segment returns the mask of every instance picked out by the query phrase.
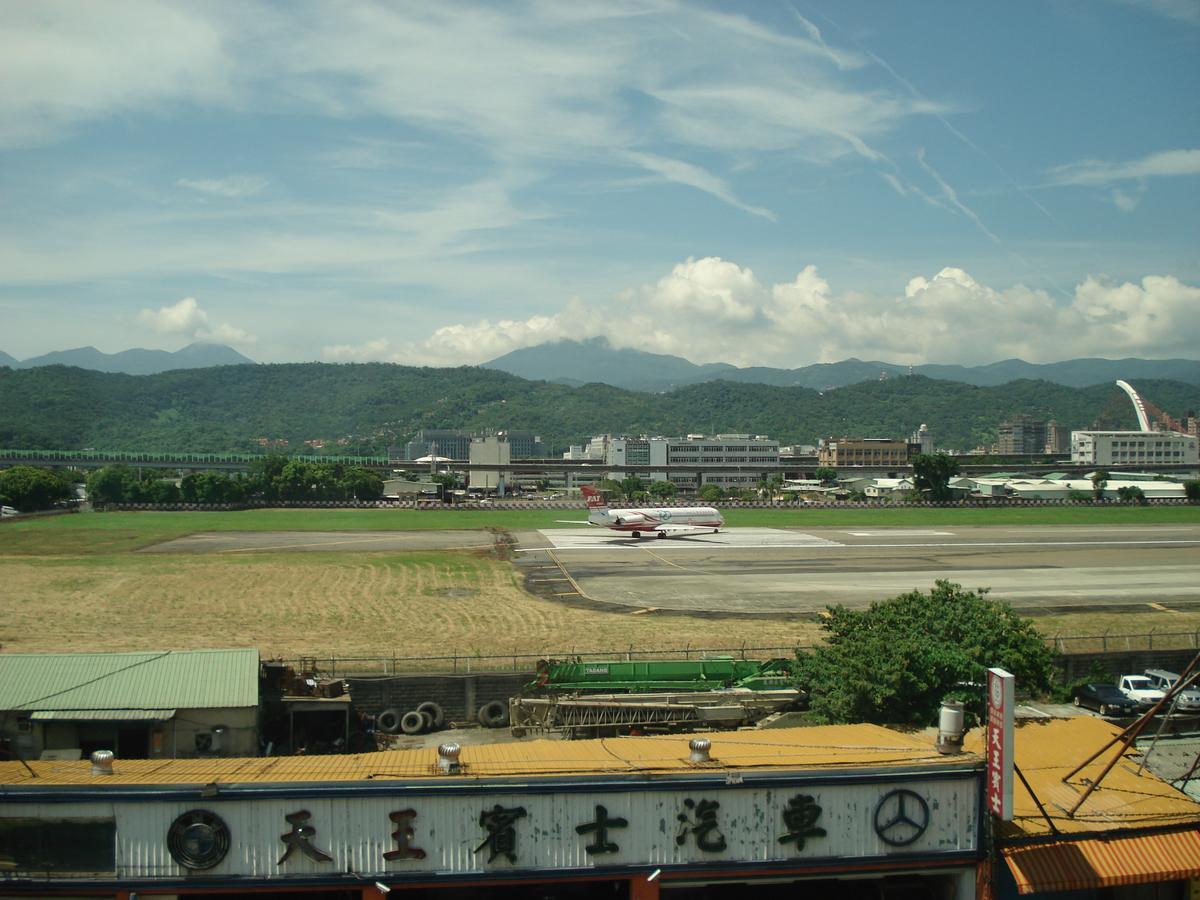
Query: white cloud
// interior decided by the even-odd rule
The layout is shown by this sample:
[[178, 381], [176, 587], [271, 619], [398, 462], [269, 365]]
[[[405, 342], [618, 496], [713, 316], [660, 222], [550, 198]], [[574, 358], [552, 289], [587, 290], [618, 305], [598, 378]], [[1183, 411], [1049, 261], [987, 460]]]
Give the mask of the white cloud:
[[1193, 25], [1200, 25], [1200, 4], [1195, 0], [1122, 0], [1126, 5], [1141, 9], [1180, 22]]
[[177, 181], [179, 185], [201, 193], [235, 199], [255, 195], [264, 190], [270, 183], [270, 179], [263, 176], [235, 175], [223, 178], [211, 179], [202, 179], [182, 178]]
[[484, 362], [515, 349], [564, 338], [605, 337], [615, 346], [679, 355], [694, 361], [789, 367], [856, 357], [903, 363], [983, 363], [1014, 357], [1040, 362], [1083, 356], [1193, 357], [1200, 342], [1200, 289], [1170, 276], [1148, 276], [1139, 283], [1115, 283], [1089, 276], [1066, 301], [1020, 284], [1001, 289], [982, 284], [961, 268], [946, 267], [931, 277], [915, 276], [898, 295], [838, 294], [811, 264], [790, 281], [766, 286], [749, 269], [719, 258], [687, 259], [657, 282], [624, 291], [602, 305], [573, 300], [560, 312], [521, 320], [480, 321], [441, 327], [423, 341], [394, 344], [385, 339], [324, 348], [324, 359], [376, 359], [411, 364], [448, 365]]
[[177, 336], [201, 341], [243, 345], [256, 343], [257, 337], [225, 322], [210, 328], [208, 315], [193, 297], [186, 297], [174, 304], [161, 307], [157, 310], [144, 309], [139, 312], [137, 319], [140, 324], [159, 334]]
[[1151, 154], [1140, 159], [1122, 162], [1114, 162], [1095, 160], [1085, 160], [1057, 168], [1051, 172], [1054, 183], [1064, 185], [1105, 185], [1127, 180], [1166, 177], [1180, 177], [1200, 175], [1200, 149], [1178, 149]]
[[1145, 187], [1143, 184], [1139, 189], [1130, 191], [1119, 188], [1113, 188], [1111, 192], [1111, 197], [1114, 204], [1121, 212], [1133, 212], [1139, 204], [1146, 191]]

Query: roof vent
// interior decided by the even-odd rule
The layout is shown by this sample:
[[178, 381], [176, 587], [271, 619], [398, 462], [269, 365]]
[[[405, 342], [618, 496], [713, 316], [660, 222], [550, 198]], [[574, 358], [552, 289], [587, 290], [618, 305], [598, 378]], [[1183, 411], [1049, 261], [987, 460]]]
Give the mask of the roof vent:
[[456, 774], [460, 772], [461, 768], [459, 761], [461, 750], [460, 745], [456, 743], [446, 743], [438, 746], [438, 766], [444, 774]]
[[700, 738], [695, 738], [689, 741], [690, 759], [691, 763], [704, 763], [711, 762], [710, 750], [711, 748], [711, 743], [708, 739]]
[[955, 754], [961, 752], [964, 734], [964, 704], [960, 701], [948, 699], [942, 702], [939, 718], [939, 728], [936, 743], [937, 752], [947, 755]]
[[113, 768], [114, 752], [107, 750], [97, 750], [92, 753], [90, 757], [92, 775], [113, 775]]

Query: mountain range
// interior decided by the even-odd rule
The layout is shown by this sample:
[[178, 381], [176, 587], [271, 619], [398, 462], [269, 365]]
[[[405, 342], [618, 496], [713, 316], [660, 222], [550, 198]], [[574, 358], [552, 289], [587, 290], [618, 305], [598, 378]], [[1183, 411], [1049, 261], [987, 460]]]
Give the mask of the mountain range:
[[[389, 447], [401, 447], [422, 429], [451, 428], [472, 431], [529, 430], [539, 434], [552, 453], [601, 433], [675, 435], [697, 432], [767, 434], [785, 444], [810, 443], [827, 436], [905, 437], [925, 422], [939, 447], [965, 450], [995, 442], [998, 424], [1019, 412], [1069, 428], [1136, 428], [1131, 401], [1112, 383], [1076, 388], [1039, 381], [1019, 380], [1000, 386], [975, 386], [916, 375], [861, 382], [832, 391], [719, 381], [691, 385], [666, 393], [640, 393], [596, 383], [573, 387], [477, 367], [419, 368], [388, 364], [306, 364], [222, 366], [135, 376], [53, 365], [21, 370], [0, 367], [0, 447], [196, 452], [255, 451], [269, 445], [290, 452], [382, 453]], [[1134, 384], [1145, 397], [1177, 417], [1200, 408], [1200, 384], [1140, 379]]]
[[206, 368], [213, 366], [250, 364], [254, 361], [226, 345], [207, 343], [193, 343], [175, 352], [160, 350], [135, 348], [112, 354], [105, 353], [91, 346], [61, 351], [56, 351], [19, 361], [5, 352], [0, 352], [0, 366], [23, 369], [54, 365], [63, 365], [103, 372], [145, 375], [180, 369]]
[[1149, 360], [1132, 358], [1116, 360], [1089, 358], [1037, 365], [1016, 358], [977, 366], [927, 364], [912, 366], [850, 358], [841, 362], [816, 364], [794, 369], [762, 367], [739, 368], [725, 363], [695, 364], [681, 357], [612, 347], [603, 337], [582, 341], [564, 340], [516, 350], [481, 365], [528, 379], [550, 381], [573, 386], [589, 383], [603, 383], [629, 390], [659, 392], [715, 380], [828, 390], [861, 382], [910, 374], [980, 386], [995, 386], [1021, 379], [1046, 381], [1079, 388], [1122, 379], [1163, 379], [1200, 385], [1200, 360], [1175, 359]]

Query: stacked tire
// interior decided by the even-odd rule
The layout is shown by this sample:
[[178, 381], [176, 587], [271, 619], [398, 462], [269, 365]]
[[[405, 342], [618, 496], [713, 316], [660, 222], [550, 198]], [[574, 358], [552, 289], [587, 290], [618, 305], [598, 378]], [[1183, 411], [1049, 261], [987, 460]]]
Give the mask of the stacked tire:
[[500, 728], [509, 724], [509, 712], [508, 705], [502, 701], [497, 700], [486, 703], [479, 709], [477, 716], [479, 723], [486, 728]]
[[390, 734], [402, 733], [413, 736], [440, 730], [445, 726], [445, 715], [440, 705], [432, 701], [427, 701], [418, 705], [415, 710], [404, 712], [397, 708], [387, 708], [376, 717], [377, 730]]

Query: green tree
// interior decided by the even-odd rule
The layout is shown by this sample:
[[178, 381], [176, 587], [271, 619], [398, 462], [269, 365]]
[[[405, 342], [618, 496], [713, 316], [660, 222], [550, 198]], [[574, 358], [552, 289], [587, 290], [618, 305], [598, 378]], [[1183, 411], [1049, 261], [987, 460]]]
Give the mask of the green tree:
[[831, 485], [837, 482], [837, 472], [836, 468], [830, 467], [819, 467], [814, 474], [816, 479], [823, 485]]
[[340, 487], [344, 498], [365, 501], [372, 501], [377, 500], [383, 496], [383, 480], [377, 472], [361, 467], [352, 467], [346, 469], [342, 474], [340, 481]]
[[277, 480], [281, 475], [289, 460], [287, 456], [280, 454], [269, 454], [255, 460], [250, 464], [247, 487], [250, 493], [259, 496], [268, 501], [272, 501], [280, 499], [278, 492]]
[[648, 488], [648, 493], [655, 498], [663, 500], [668, 500], [674, 497], [677, 492], [677, 486], [672, 482], [665, 480], [656, 480], [651, 482]]
[[619, 498], [623, 495], [622, 483], [613, 479], [605, 478], [598, 482], [595, 486], [610, 503]]
[[1093, 498], [1097, 500], [1103, 499], [1105, 489], [1110, 476], [1108, 470], [1098, 470], [1092, 474], [1091, 479], [1093, 486]]
[[703, 500], [710, 502], [715, 502], [721, 500], [724, 495], [724, 492], [721, 487], [715, 484], [705, 484], [698, 490], [698, 496]]
[[46, 509], [53, 507], [56, 503], [73, 495], [72, 484], [68, 478], [56, 471], [28, 466], [15, 466], [0, 471], [0, 497], [4, 498], [5, 502], [23, 511]]
[[1200, 501], [1200, 480], [1189, 480], [1184, 483], [1185, 496], [1192, 501]]
[[645, 492], [645, 485], [641, 478], [635, 475], [630, 475], [620, 481], [622, 495], [632, 502], [636, 500], [638, 496]]
[[929, 499], [936, 501], [945, 501], [951, 499], [949, 480], [959, 472], [959, 465], [956, 459], [942, 453], [934, 454], [916, 454], [912, 459], [915, 487], [928, 495]]
[[103, 505], [129, 502], [136, 492], [138, 479], [135, 473], [125, 464], [113, 464], [96, 470], [87, 476], [86, 483], [87, 496], [92, 503]]
[[949, 581], [938, 581], [928, 594], [918, 590], [872, 605], [863, 611], [831, 606], [823, 627], [826, 643], [809, 652], [798, 653], [799, 685], [808, 691], [812, 710], [822, 721], [838, 723], [861, 722], [928, 725], [936, 721], [941, 701], [949, 695], [963, 700], [978, 713], [983, 697], [976, 685], [983, 684], [986, 668], [999, 665], [1015, 675], [1021, 690], [1037, 694], [1049, 690], [1052, 670], [1052, 653], [1031, 622], [1020, 618], [1007, 605], [986, 598], [986, 589], [971, 591]]
[[1146, 502], [1144, 493], [1142, 489], [1135, 485], [1126, 485], [1118, 488], [1117, 492], [1118, 498], [1124, 503], [1134, 503], [1143, 504]]

